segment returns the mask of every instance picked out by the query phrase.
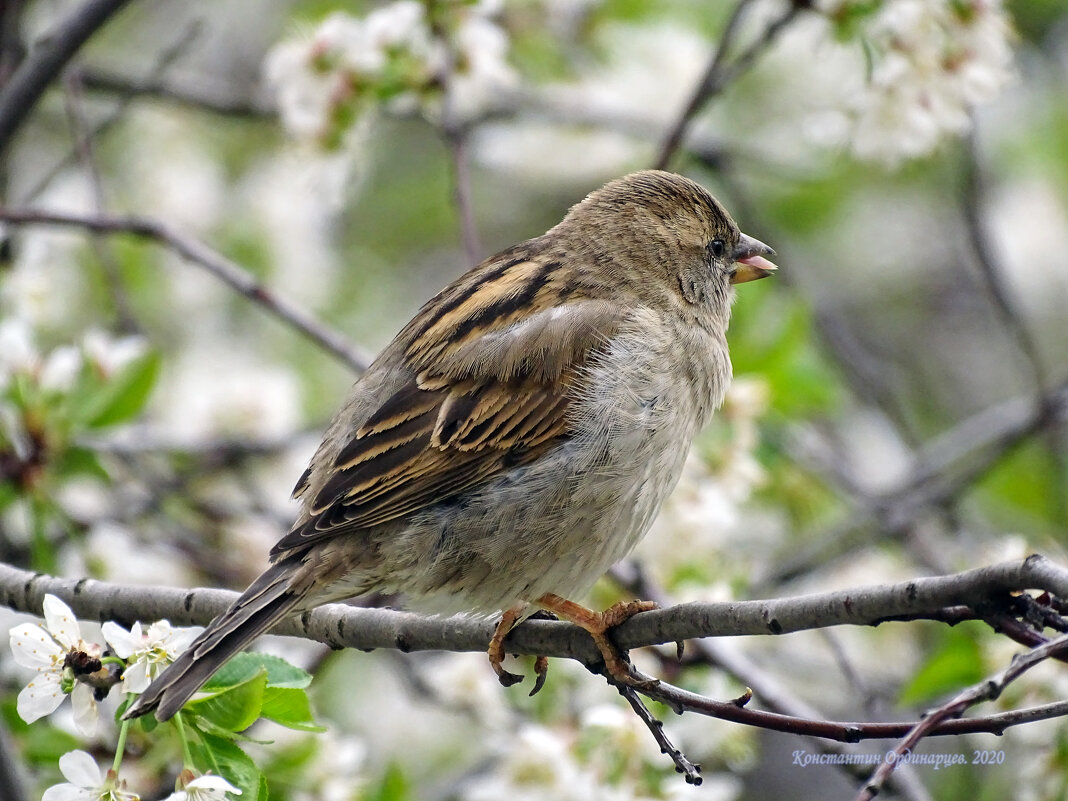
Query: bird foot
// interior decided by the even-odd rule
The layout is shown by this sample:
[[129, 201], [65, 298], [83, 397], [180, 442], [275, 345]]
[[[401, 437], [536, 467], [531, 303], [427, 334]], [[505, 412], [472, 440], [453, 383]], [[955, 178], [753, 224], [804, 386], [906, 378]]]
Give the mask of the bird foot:
[[[497, 676], [500, 683], [505, 687], [509, 687], [521, 682], [524, 676], [505, 670], [502, 665], [505, 655], [503, 644], [505, 639], [517, 622], [526, 608], [526, 604], [519, 604], [504, 611], [490, 640], [487, 651], [490, 664]], [[542, 684], [544, 679], [540, 677]], [[540, 689], [536, 684], [536, 689]]]
[[660, 682], [640, 676], [635, 673], [626, 657], [611, 641], [608, 635], [609, 630], [637, 614], [659, 608], [655, 602], [636, 600], [622, 601], [599, 613], [551, 593], [537, 598], [537, 603], [560, 617], [577, 625], [589, 632], [604, 660], [607, 672], [616, 682], [639, 689], [654, 689]]

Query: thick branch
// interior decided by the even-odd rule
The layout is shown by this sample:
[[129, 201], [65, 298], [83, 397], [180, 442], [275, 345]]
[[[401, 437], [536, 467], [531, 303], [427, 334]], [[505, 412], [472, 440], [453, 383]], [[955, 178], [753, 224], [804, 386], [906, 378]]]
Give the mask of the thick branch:
[[[1068, 597], [1068, 570], [1037, 554], [1022, 561], [1007, 562], [951, 575], [916, 579], [906, 582], [778, 599], [719, 603], [689, 603], [638, 615], [613, 630], [613, 638], [624, 650], [700, 637], [779, 634], [838, 625], [875, 625], [902, 616], [940, 615], [944, 607], [989, 605], [1013, 592], [1032, 589]], [[51, 593], [66, 601], [80, 618], [128, 623], [166, 618], [176, 625], [205, 625], [237, 597], [232, 591], [127, 586], [87, 579], [61, 579], [0, 564], [0, 604], [23, 612], [38, 613], [45, 593]], [[484, 650], [494, 629], [494, 621], [471, 617], [436, 618], [396, 611], [329, 604], [279, 625], [274, 632], [314, 639], [336, 648], [473, 651]], [[521, 624], [507, 639], [508, 652], [574, 658], [590, 666], [599, 662], [599, 654], [584, 630], [565, 622], [533, 620]]]
[[[1009, 562], [952, 575], [919, 579], [904, 583], [817, 594], [770, 601], [686, 604], [635, 616], [612, 632], [617, 644], [626, 649], [704, 636], [781, 633], [834, 625], [874, 625], [898, 615], [921, 616], [926, 609], [937, 615], [945, 606], [987, 606], [1012, 591], [1037, 589], [1068, 596], [1068, 570], [1036, 554], [1020, 562]], [[238, 596], [230, 591], [205, 589], [193, 590], [125, 586], [85, 579], [59, 579], [0, 564], [0, 604], [23, 612], [39, 613], [45, 593], [53, 593], [68, 603], [79, 618], [129, 623], [165, 618], [178, 625], [204, 625]], [[433, 618], [402, 612], [329, 604], [278, 625], [274, 632], [318, 640], [335, 648], [472, 651], [484, 651], [494, 628], [494, 621], [470, 617]], [[663, 683], [643, 693], [674, 708], [761, 727], [848, 742], [874, 738], [901, 737], [913, 729], [914, 723], [848, 723], [814, 720], [751, 709], [734, 702], [715, 701]], [[508, 652], [572, 658], [592, 667], [600, 662], [599, 653], [584, 630], [565, 622], [528, 620], [510, 635], [506, 644]], [[986, 718], [944, 721], [927, 733], [1000, 732], [1012, 725], [1066, 715], [1066, 704], [1054, 704]]]
[[365, 370], [371, 359], [337, 333], [327, 328], [313, 316], [268, 289], [246, 270], [198, 240], [185, 236], [164, 223], [152, 219], [133, 216], [87, 215], [0, 207], [0, 220], [16, 225], [39, 224], [78, 227], [96, 233], [123, 234], [150, 239], [172, 250], [190, 262], [206, 270], [224, 283], [298, 331], [359, 373]]
[[0, 154], [4, 151], [12, 138], [47, 87], [86, 41], [104, 25], [131, 0], [89, 0], [74, 11], [32, 49], [0, 93]]

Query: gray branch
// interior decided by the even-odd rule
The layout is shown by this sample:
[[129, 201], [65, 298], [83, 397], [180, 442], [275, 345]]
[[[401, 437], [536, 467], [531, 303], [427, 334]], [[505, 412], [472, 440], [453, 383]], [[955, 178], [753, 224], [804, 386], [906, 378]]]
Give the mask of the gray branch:
[[[688, 603], [637, 615], [612, 632], [619, 647], [629, 649], [702, 637], [779, 634], [842, 625], [877, 625], [888, 620], [937, 617], [944, 608], [958, 606], [987, 606], [1017, 591], [1038, 590], [1068, 598], [1068, 569], [1036, 554], [1021, 561], [1012, 561], [949, 575], [914, 579], [910, 581], [778, 599], [715, 603]], [[0, 604], [21, 611], [39, 615], [46, 592], [65, 600], [79, 618], [126, 623], [167, 619], [176, 625], [205, 625], [237, 597], [235, 592], [216, 589], [186, 589], [127, 586], [88, 579], [65, 579], [35, 573], [0, 563]], [[273, 632], [316, 640], [335, 648], [470, 651], [484, 651], [495, 626], [492, 619], [460, 616], [443, 618], [382, 609], [366, 609], [331, 603], [280, 624]], [[565, 622], [530, 620], [519, 626], [507, 639], [508, 652], [572, 658], [591, 666], [599, 662], [598, 651], [584, 630]]]
[[0, 93], [0, 153], [2, 153], [48, 86], [86, 41], [104, 25], [131, 0], [90, 0], [76, 9], [32, 49]]
[[80, 228], [98, 234], [124, 234], [152, 240], [176, 253], [191, 263], [202, 268], [239, 293], [298, 331], [359, 374], [370, 364], [370, 358], [338, 333], [328, 328], [309, 313], [272, 292], [245, 269], [200, 241], [182, 234], [163, 222], [137, 216], [81, 215], [31, 209], [13, 209], [0, 206], [0, 220], [13, 225], [51, 225]]

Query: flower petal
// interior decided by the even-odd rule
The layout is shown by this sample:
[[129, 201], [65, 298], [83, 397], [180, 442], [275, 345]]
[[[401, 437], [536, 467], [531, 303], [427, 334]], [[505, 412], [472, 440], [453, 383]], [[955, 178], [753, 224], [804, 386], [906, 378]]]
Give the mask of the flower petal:
[[42, 801], [99, 801], [100, 794], [96, 791], [83, 789], [68, 783], [62, 783], [46, 789], [42, 796]]
[[172, 659], [184, 652], [203, 631], [202, 627], [176, 628], [167, 640], [165, 650]]
[[186, 785], [186, 789], [203, 790], [213, 792], [226, 792], [240, 795], [242, 791], [231, 784], [221, 776], [211, 774], [207, 774], [196, 778]]
[[20, 665], [38, 670], [52, 668], [56, 661], [65, 651], [55, 641], [42, 627], [36, 624], [28, 623], [13, 627], [9, 633], [9, 642], [15, 662]]
[[81, 640], [80, 629], [76, 618], [68, 606], [56, 596], [49, 594], [45, 594], [43, 604], [46, 627], [58, 643], [66, 649], [70, 650], [78, 646]]
[[93, 689], [88, 685], [78, 682], [71, 693], [74, 716], [74, 723], [79, 732], [88, 737], [94, 735], [97, 728], [99, 716]]
[[103, 783], [103, 777], [97, 763], [90, 754], [80, 749], [65, 753], [59, 760], [59, 765], [62, 775], [75, 786], [87, 789], [93, 789], [101, 787]]
[[150, 642], [154, 642], [165, 641], [173, 635], [173, 630], [169, 621], [164, 619], [152, 623], [149, 627], [145, 638]]
[[122, 684], [123, 692], [139, 694], [145, 691], [151, 682], [149, 674], [149, 664], [147, 659], [138, 659], [128, 665], [123, 674], [123, 680]]
[[141, 638], [137, 636], [139, 624], [135, 624], [133, 633], [112, 621], [107, 621], [101, 625], [101, 631], [105, 639], [117, 656], [126, 660], [141, 644]]
[[19, 715], [25, 722], [30, 723], [53, 712], [63, 701], [65, 694], [60, 687], [60, 672], [42, 672], [20, 692], [17, 699], [17, 711]]

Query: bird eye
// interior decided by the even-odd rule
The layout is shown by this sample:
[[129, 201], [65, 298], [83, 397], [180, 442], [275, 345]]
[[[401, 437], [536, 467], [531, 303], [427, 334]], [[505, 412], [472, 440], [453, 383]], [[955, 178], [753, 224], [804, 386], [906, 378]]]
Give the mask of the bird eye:
[[722, 258], [725, 252], [725, 244], [723, 240], [719, 239], [715, 239], [708, 245], [707, 249], [713, 258]]

